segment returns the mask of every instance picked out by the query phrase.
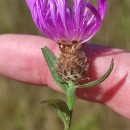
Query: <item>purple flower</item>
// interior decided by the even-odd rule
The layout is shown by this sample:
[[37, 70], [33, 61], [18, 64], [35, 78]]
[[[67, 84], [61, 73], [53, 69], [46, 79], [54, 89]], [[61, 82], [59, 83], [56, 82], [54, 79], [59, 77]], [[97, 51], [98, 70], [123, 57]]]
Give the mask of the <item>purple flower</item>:
[[98, 5], [96, 7], [89, 2], [89, 0], [72, 0], [71, 1], [73, 1], [73, 4], [70, 4], [70, 1], [71, 0], [26, 0], [31, 12], [34, 21], [37, 26], [42, 33], [47, 37], [58, 42], [61, 41], [66, 41], [67, 43], [71, 43], [72, 41], [76, 41], [80, 43], [86, 42], [87, 41], [93, 37], [99, 29], [100, 27], [106, 11], [106, 0], [97, 0]]

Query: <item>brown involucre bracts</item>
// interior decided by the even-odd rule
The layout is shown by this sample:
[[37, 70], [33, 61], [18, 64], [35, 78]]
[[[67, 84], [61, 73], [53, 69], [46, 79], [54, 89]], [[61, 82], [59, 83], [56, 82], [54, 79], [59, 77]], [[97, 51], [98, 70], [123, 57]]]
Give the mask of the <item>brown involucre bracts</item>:
[[79, 44], [75, 41], [73, 41], [73, 42], [69, 44], [63, 41], [62, 42], [58, 42], [61, 53], [60, 54], [56, 64], [56, 72], [61, 76], [63, 81], [67, 82], [71, 82], [70, 81], [74, 83], [75, 84], [77, 84], [79, 80], [81, 80], [83, 77], [84, 72], [86, 71], [88, 67], [87, 63], [87, 59], [82, 44]]

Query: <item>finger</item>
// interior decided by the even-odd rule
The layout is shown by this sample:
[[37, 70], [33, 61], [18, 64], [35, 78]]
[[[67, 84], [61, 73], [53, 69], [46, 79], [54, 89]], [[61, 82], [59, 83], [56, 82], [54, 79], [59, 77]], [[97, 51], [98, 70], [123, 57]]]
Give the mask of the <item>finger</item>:
[[51, 77], [47, 66], [43, 56], [41, 50], [42, 47], [47, 46], [57, 55], [58, 51], [58, 46], [53, 41], [40, 37], [36, 36], [22, 35], [1, 35], [0, 38], [0, 74], [14, 79], [17, 80], [24, 82], [40, 85], [47, 85], [56, 90], [60, 90], [59, 89]]
[[[117, 49], [112, 49], [100, 46], [90, 45], [85, 46], [86, 52], [89, 62], [88, 60], [89, 64], [90, 67], [88, 73], [88, 77], [92, 79], [92, 80], [98, 78], [103, 75], [108, 68], [111, 60], [113, 58], [115, 62], [115, 65], [112, 73], [111, 74], [105, 81], [95, 88], [78, 90], [77, 91], [76, 93], [79, 98], [87, 100], [96, 101], [104, 103], [119, 113], [129, 118], [130, 116], [129, 108], [130, 106], [130, 99], [129, 94], [130, 96], [129, 81], [130, 61], [128, 60], [130, 56], [130, 54], [121, 50]], [[56, 90], [59, 90], [57, 86], [51, 77], [47, 66], [41, 52], [41, 48], [45, 46], [48, 46], [57, 56], [59, 52], [58, 46], [53, 42], [44, 38], [39, 37], [35, 36], [19, 35], [1, 35], [0, 38], [0, 53], [1, 51], [0, 60], [0, 72], [1, 74], [12, 78], [21, 81], [36, 84], [43, 85], [47, 85], [52, 88]]]

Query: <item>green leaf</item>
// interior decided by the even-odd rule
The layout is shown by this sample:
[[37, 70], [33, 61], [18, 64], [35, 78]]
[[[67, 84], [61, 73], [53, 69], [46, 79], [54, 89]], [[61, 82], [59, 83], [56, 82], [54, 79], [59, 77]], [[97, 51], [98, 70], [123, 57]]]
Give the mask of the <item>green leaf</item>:
[[101, 78], [91, 82], [81, 85], [78, 86], [78, 88], [86, 88], [87, 86], [87, 88], [91, 87], [95, 87], [94, 86], [101, 83], [102, 82], [109, 76], [113, 69], [114, 65], [114, 60], [112, 59], [109, 69], [107, 71]]
[[49, 49], [48, 47], [44, 47], [43, 49], [42, 47], [42, 52], [44, 56], [45, 59], [50, 71], [53, 78], [60, 88], [66, 93], [67, 93], [67, 83], [63, 82], [61, 77], [59, 76], [55, 70], [55, 65], [57, 61], [57, 59], [54, 55]]
[[48, 105], [55, 113], [61, 120], [63, 122], [65, 129], [65, 130], [69, 130], [70, 124], [71, 115], [68, 107], [66, 103], [62, 100], [58, 99], [53, 99], [55, 100], [47, 100], [40, 103], [44, 103], [48, 104]]

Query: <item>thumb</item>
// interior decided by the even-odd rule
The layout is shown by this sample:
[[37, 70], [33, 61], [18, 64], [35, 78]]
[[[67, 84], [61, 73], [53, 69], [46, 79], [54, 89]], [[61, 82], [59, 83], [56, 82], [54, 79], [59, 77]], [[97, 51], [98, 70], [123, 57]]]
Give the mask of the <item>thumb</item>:
[[79, 89], [77, 89], [76, 93], [77, 97], [81, 98], [81, 99], [93, 101], [102, 103], [106, 105], [115, 111], [124, 116], [130, 119], [130, 110], [129, 112], [130, 104], [130, 74], [129, 76], [130, 70], [130, 63], [129, 56], [130, 58], [130, 53], [123, 50], [118, 49], [114, 49], [102, 46], [92, 45], [90, 45], [85, 47], [87, 52], [89, 65], [90, 67], [88, 73], [88, 77], [92, 80], [99, 78], [108, 70], [111, 60], [114, 59], [114, 64], [115, 64], [112, 72], [108, 78], [105, 81], [93, 88]]

